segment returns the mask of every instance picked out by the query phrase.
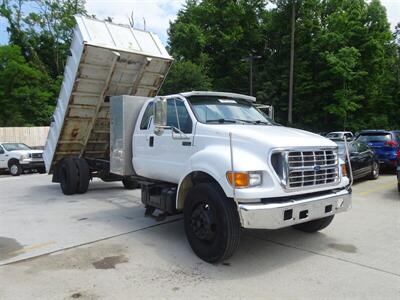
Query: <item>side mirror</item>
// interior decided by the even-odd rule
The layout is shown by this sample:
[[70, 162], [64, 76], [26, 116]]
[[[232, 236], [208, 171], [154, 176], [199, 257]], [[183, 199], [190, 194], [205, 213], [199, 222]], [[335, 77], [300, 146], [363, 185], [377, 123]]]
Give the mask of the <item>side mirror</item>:
[[0, 150], [0, 154], [4, 154], [5, 152], [1, 147]]
[[160, 97], [155, 100], [154, 105], [154, 127], [155, 125], [154, 133], [157, 135], [162, 135], [163, 131], [167, 124], [167, 99], [165, 98]]

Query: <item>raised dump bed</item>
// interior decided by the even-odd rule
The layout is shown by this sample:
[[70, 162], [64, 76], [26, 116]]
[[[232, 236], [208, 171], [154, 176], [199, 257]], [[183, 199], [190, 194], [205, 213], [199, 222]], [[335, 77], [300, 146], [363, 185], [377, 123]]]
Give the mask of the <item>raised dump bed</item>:
[[80, 156], [88, 158], [103, 159], [109, 160], [110, 144], [110, 110], [109, 97], [117, 95], [130, 95], [152, 97], [157, 94], [170, 67], [172, 60], [159, 38], [153, 33], [125, 26], [76, 15], [76, 25], [70, 52], [64, 72], [64, 78], [45, 148], [44, 157], [47, 171], [51, 173], [55, 164], [62, 158], [68, 156]]

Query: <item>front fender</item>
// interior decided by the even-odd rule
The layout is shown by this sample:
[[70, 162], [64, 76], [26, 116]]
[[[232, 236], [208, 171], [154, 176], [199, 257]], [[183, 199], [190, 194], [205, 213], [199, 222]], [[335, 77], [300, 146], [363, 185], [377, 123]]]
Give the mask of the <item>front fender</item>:
[[[207, 147], [193, 155], [191, 161], [191, 171], [201, 171], [206, 173], [213, 177], [220, 185], [227, 197], [233, 197], [233, 191], [232, 187], [228, 182], [226, 178], [226, 172], [232, 171], [230, 147], [227, 145], [215, 145], [213, 146]], [[233, 147], [233, 163], [234, 171], [264, 171], [268, 170], [267, 159], [264, 160], [254, 155], [254, 153], [238, 146]]]

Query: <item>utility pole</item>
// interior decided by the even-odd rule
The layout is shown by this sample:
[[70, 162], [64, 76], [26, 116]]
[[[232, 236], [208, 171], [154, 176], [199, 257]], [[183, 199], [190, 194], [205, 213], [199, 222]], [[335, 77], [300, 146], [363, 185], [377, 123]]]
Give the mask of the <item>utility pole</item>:
[[288, 114], [288, 123], [292, 125], [293, 118], [292, 120], [293, 102], [293, 88], [294, 58], [294, 44], [295, 24], [295, 0], [292, 0], [292, 7], [291, 38], [290, 61], [290, 65], [289, 86], [289, 93]]
[[251, 97], [253, 94], [253, 61], [262, 57], [260, 56], [258, 56], [251, 54], [249, 56], [242, 59], [240, 60], [243, 61], [248, 61], [249, 63], [249, 93]]

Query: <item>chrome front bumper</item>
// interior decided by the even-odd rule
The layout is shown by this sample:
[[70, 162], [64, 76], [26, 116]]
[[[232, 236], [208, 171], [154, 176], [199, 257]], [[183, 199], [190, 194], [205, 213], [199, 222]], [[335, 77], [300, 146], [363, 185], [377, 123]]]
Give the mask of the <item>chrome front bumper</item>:
[[239, 209], [242, 227], [246, 228], [261, 229], [275, 229], [287, 227], [297, 224], [325, 217], [348, 210], [351, 206], [351, 193], [345, 189], [328, 194], [295, 200], [289, 200], [284, 202], [274, 203], [239, 204]]

